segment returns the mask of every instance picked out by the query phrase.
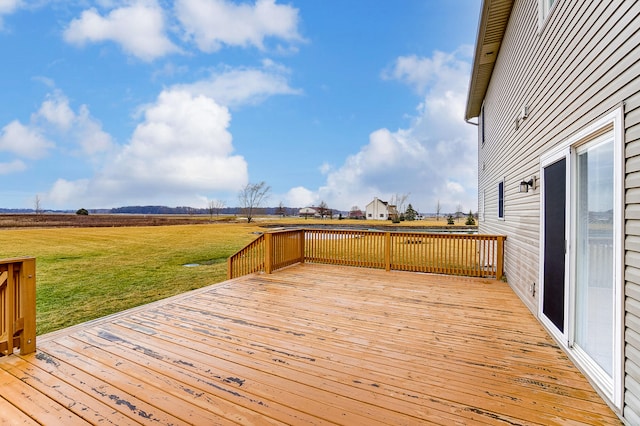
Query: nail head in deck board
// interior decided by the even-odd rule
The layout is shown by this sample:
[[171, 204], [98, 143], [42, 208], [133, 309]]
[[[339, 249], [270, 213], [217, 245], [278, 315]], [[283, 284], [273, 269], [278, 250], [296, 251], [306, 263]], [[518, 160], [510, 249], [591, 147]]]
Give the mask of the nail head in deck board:
[[[44, 382], [37, 376], [45, 374], [47, 386], [34, 387], [32, 392], [50, 392], [53, 380], [60, 380], [80, 392], [91, 394], [90, 387], [103, 386], [106, 397], [88, 395], [82, 403], [99, 398], [103, 407], [126, 410], [108, 397], [134, 393], [135, 388], [159, 389], [162, 397], [141, 396], [121, 399], [138, 407], [138, 401], [152, 409], [166, 410], [178, 424], [186, 421], [186, 412], [210, 414], [236, 422], [257, 424], [298, 423], [345, 423], [345, 419], [382, 420], [388, 423], [515, 423], [554, 423], [621, 424], [615, 416], [505, 283], [492, 280], [306, 264], [263, 275], [250, 275], [40, 337], [37, 356], [11, 356], [11, 362], [0, 361], [0, 371], [18, 379], [28, 373], [34, 375], [26, 383]], [[139, 416], [135, 420], [156, 424]], [[162, 401], [174, 401], [162, 408]]]

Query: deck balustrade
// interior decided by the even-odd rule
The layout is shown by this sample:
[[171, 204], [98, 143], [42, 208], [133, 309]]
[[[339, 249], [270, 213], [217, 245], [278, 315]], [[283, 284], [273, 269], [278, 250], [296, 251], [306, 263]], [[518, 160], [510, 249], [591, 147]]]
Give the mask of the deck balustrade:
[[35, 276], [35, 258], [20, 258], [0, 260], [0, 357], [12, 354], [16, 348], [20, 348], [20, 353], [24, 355], [35, 351], [36, 345], [36, 310], [35, 303], [36, 299]]
[[[416, 232], [398, 232], [350, 230], [296, 229], [265, 233], [228, 259], [228, 279], [261, 271], [268, 273], [298, 263], [306, 262], [404, 271], [438, 273], [452, 275], [501, 278], [503, 273], [504, 236], [468, 234], [443, 234]], [[0, 356], [10, 355], [18, 348], [22, 355], [35, 351], [35, 258], [30, 258], [0, 260]]]
[[270, 232], [262, 235], [228, 259], [228, 279], [261, 271], [268, 273], [292, 264], [307, 262], [395, 270], [481, 277], [494, 277], [501, 280], [503, 273], [504, 236], [469, 234], [446, 234], [415, 232], [399, 232], [352, 230], [299, 229], [293, 230]]

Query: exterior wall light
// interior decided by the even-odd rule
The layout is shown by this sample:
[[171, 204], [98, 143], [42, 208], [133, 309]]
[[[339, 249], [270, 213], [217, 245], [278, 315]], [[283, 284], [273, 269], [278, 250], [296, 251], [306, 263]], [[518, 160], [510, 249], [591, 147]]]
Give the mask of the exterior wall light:
[[534, 191], [537, 187], [537, 178], [534, 176], [528, 181], [523, 180], [520, 184], [519, 189], [520, 194], [521, 193], [527, 193], [530, 186]]

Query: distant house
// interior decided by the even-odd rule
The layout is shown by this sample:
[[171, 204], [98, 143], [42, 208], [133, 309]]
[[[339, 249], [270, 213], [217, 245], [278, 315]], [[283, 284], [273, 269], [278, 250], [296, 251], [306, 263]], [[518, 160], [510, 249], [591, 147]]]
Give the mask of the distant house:
[[347, 216], [351, 219], [361, 219], [365, 217], [365, 213], [364, 213], [359, 209], [353, 209], [349, 212], [349, 216]]
[[317, 209], [313, 207], [306, 207], [299, 210], [299, 216], [302, 217], [308, 218], [309, 217], [320, 217], [320, 215]]
[[388, 202], [382, 201], [375, 197], [366, 207], [365, 213], [368, 220], [387, 220], [397, 215], [397, 211], [396, 206], [389, 204]]
[[564, 0], [483, 0], [465, 117], [478, 123], [478, 189], [480, 233], [506, 234], [508, 245], [505, 251], [504, 268], [510, 286], [627, 424], [640, 424], [640, 32], [640, 2], [631, 0], [583, 2]]

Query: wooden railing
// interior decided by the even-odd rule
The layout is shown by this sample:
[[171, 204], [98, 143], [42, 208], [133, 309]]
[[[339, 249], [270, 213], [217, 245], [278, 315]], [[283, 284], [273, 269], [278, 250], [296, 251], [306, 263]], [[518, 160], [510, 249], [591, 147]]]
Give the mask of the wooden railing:
[[230, 257], [227, 262], [228, 264], [228, 279], [261, 271], [265, 271], [265, 235], [261, 234], [258, 238]]
[[27, 354], [35, 351], [36, 343], [36, 293], [35, 258], [20, 258], [0, 260], [0, 357], [13, 354], [15, 348], [19, 348], [21, 354]]
[[301, 262], [324, 263], [351, 266], [470, 276], [502, 278], [503, 272], [504, 236], [469, 234], [443, 234], [416, 232], [402, 232], [308, 229], [268, 232], [231, 257], [228, 262], [228, 278], [232, 278], [260, 271], [268, 273], [289, 265]]
[[305, 233], [298, 230], [292, 230], [265, 234], [265, 272], [270, 273], [275, 270], [297, 263], [304, 262], [305, 258]]

